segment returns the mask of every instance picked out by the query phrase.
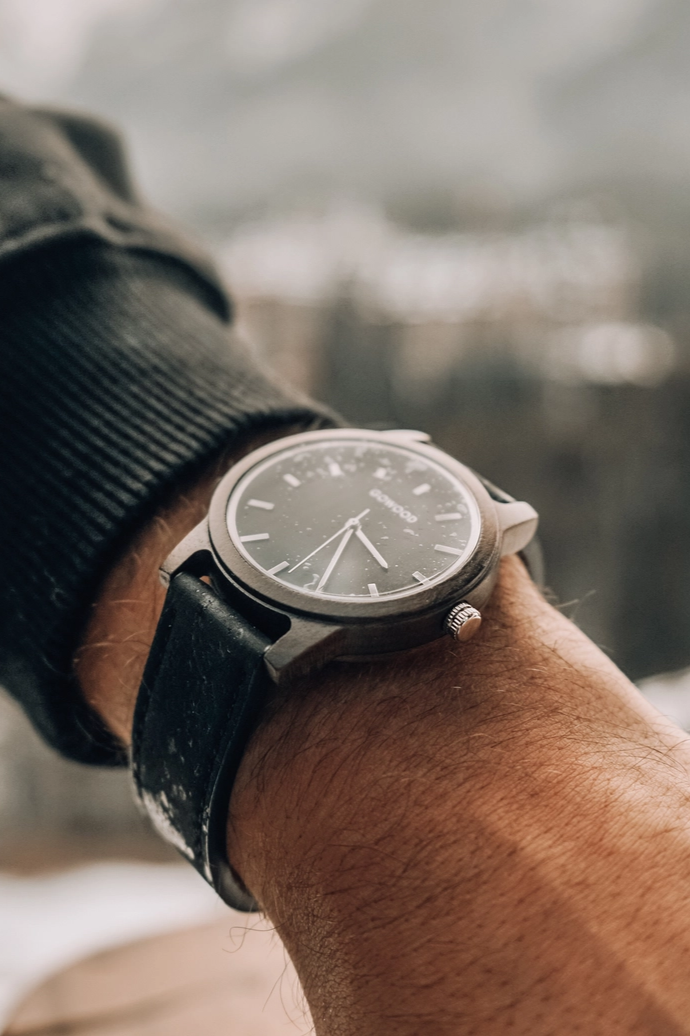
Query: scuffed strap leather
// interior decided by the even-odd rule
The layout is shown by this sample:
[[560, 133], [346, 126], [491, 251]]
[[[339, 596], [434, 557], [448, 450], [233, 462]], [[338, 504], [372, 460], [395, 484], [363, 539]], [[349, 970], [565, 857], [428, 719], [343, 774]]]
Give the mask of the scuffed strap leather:
[[271, 684], [262, 659], [271, 641], [215, 594], [203, 581], [183, 572], [172, 579], [145, 672], [135, 712], [132, 749], [133, 774], [139, 798], [159, 832], [187, 858], [231, 907], [246, 911], [258, 909], [256, 903], [229, 866], [226, 848], [227, 813], [232, 785], [251, 734], [255, 728]]

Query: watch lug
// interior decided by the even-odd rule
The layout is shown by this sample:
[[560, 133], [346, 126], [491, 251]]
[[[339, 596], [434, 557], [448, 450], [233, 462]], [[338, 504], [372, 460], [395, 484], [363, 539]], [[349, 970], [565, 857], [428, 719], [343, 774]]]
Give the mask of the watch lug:
[[502, 555], [514, 554], [524, 549], [534, 536], [537, 529], [539, 518], [537, 513], [531, 505], [522, 501], [514, 501], [507, 503], [496, 502], [496, 507], [502, 532]]
[[346, 630], [342, 627], [305, 620], [298, 617], [292, 617], [290, 629], [268, 648], [264, 656], [265, 664], [272, 679], [277, 685], [325, 664], [341, 654], [346, 638]]
[[162, 584], [167, 587], [171, 579], [178, 571], [183, 570], [196, 575], [205, 575], [208, 568], [208, 562], [212, 557], [212, 552], [208, 529], [208, 522], [206, 517], [182, 539], [168, 556], [159, 570], [159, 577]]

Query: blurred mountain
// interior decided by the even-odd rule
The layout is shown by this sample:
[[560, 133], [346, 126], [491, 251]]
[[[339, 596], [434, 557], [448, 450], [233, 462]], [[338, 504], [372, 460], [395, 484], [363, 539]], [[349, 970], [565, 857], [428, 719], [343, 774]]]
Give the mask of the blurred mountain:
[[384, 202], [394, 214], [429, 229], [536, 209], [550, 200], [597, 193], [621, 199], [625, 210], [685, 210], [690, 166], [690, 132], [688, 125], [690, 7], [678, 0], [138, 0], [0, 0], [0, 88], [99, 110], [124, 126], [133, 142], [144, 183], [157, 202], [209, 230], [222, 230], [246, 214], [328, 202], [334, 197]]
[[590, 180], [660, 180], [671, 185], [687, 187], [690, 170], [690, 65], [688, 61], [688, 47], [690, 43], [690, 7], [682, 0], [658, 0], [638, 20], [627, 40], [614, 51], [584, 66], [574, 75], [562, 77], [550, 100], [549, 123], [558, 129], [569, 167]]
[[129, 0], [123, 11], [107, 13], [91, 30], [78, 70], [60, 93], [64, 98], [101, 111], [128, 127], [145, 184], [160, 205], [178, 211], [207, 231], [223, 231], [242, 215], [326, 202], [335, 196], [384, 202], [397, 214], [428, 227], [533, 209], [551, 200], [636, 181], [670, 186], [679, 195], [690, 177], [690, 135], [688, 128], [690, 9], [680, 0], [541, 0], [205, 0]]

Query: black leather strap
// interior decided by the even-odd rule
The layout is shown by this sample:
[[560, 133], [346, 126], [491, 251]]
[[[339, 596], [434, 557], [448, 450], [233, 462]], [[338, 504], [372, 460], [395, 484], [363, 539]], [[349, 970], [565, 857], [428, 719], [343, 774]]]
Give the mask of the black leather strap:
[[262, 657], [271, 641], [215, 594], [203, 581], [183, 572], [172, 579], [145, 672], [135, 714], [133, 733], [133, 774], [139, 798], [161, 834], [189, 860], [230, 906], [245, 911], [257, 909], [256, 903], [228, 865], [226, 847], [227, 812], [232, 785], [249, 738], [255, 728], [271, 685]]

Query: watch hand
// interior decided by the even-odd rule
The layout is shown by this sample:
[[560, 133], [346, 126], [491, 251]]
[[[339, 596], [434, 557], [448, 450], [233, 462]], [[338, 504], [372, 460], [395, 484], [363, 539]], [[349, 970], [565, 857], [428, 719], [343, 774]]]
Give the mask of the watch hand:
[[339, 530], [326, 540], [318, 547], [288, 570], [288, 574], [294, 571], [340, 535], [353, 526], [363, 517], [371, 511], [368, 507], [357, 516], [348, 520]]
[[342, 539], [329, 564], [316, 589], [317, 592], [320, 591], [327, 581], [341, 556], [355, 529], [352, 526], [345, 531]]
[[362, 528], [357, 528], [355, 534], [381, 566], [383, 568], [387, 570], [389, 567], [386, 561], [377, 549], [371, 542], [361, 529]]

